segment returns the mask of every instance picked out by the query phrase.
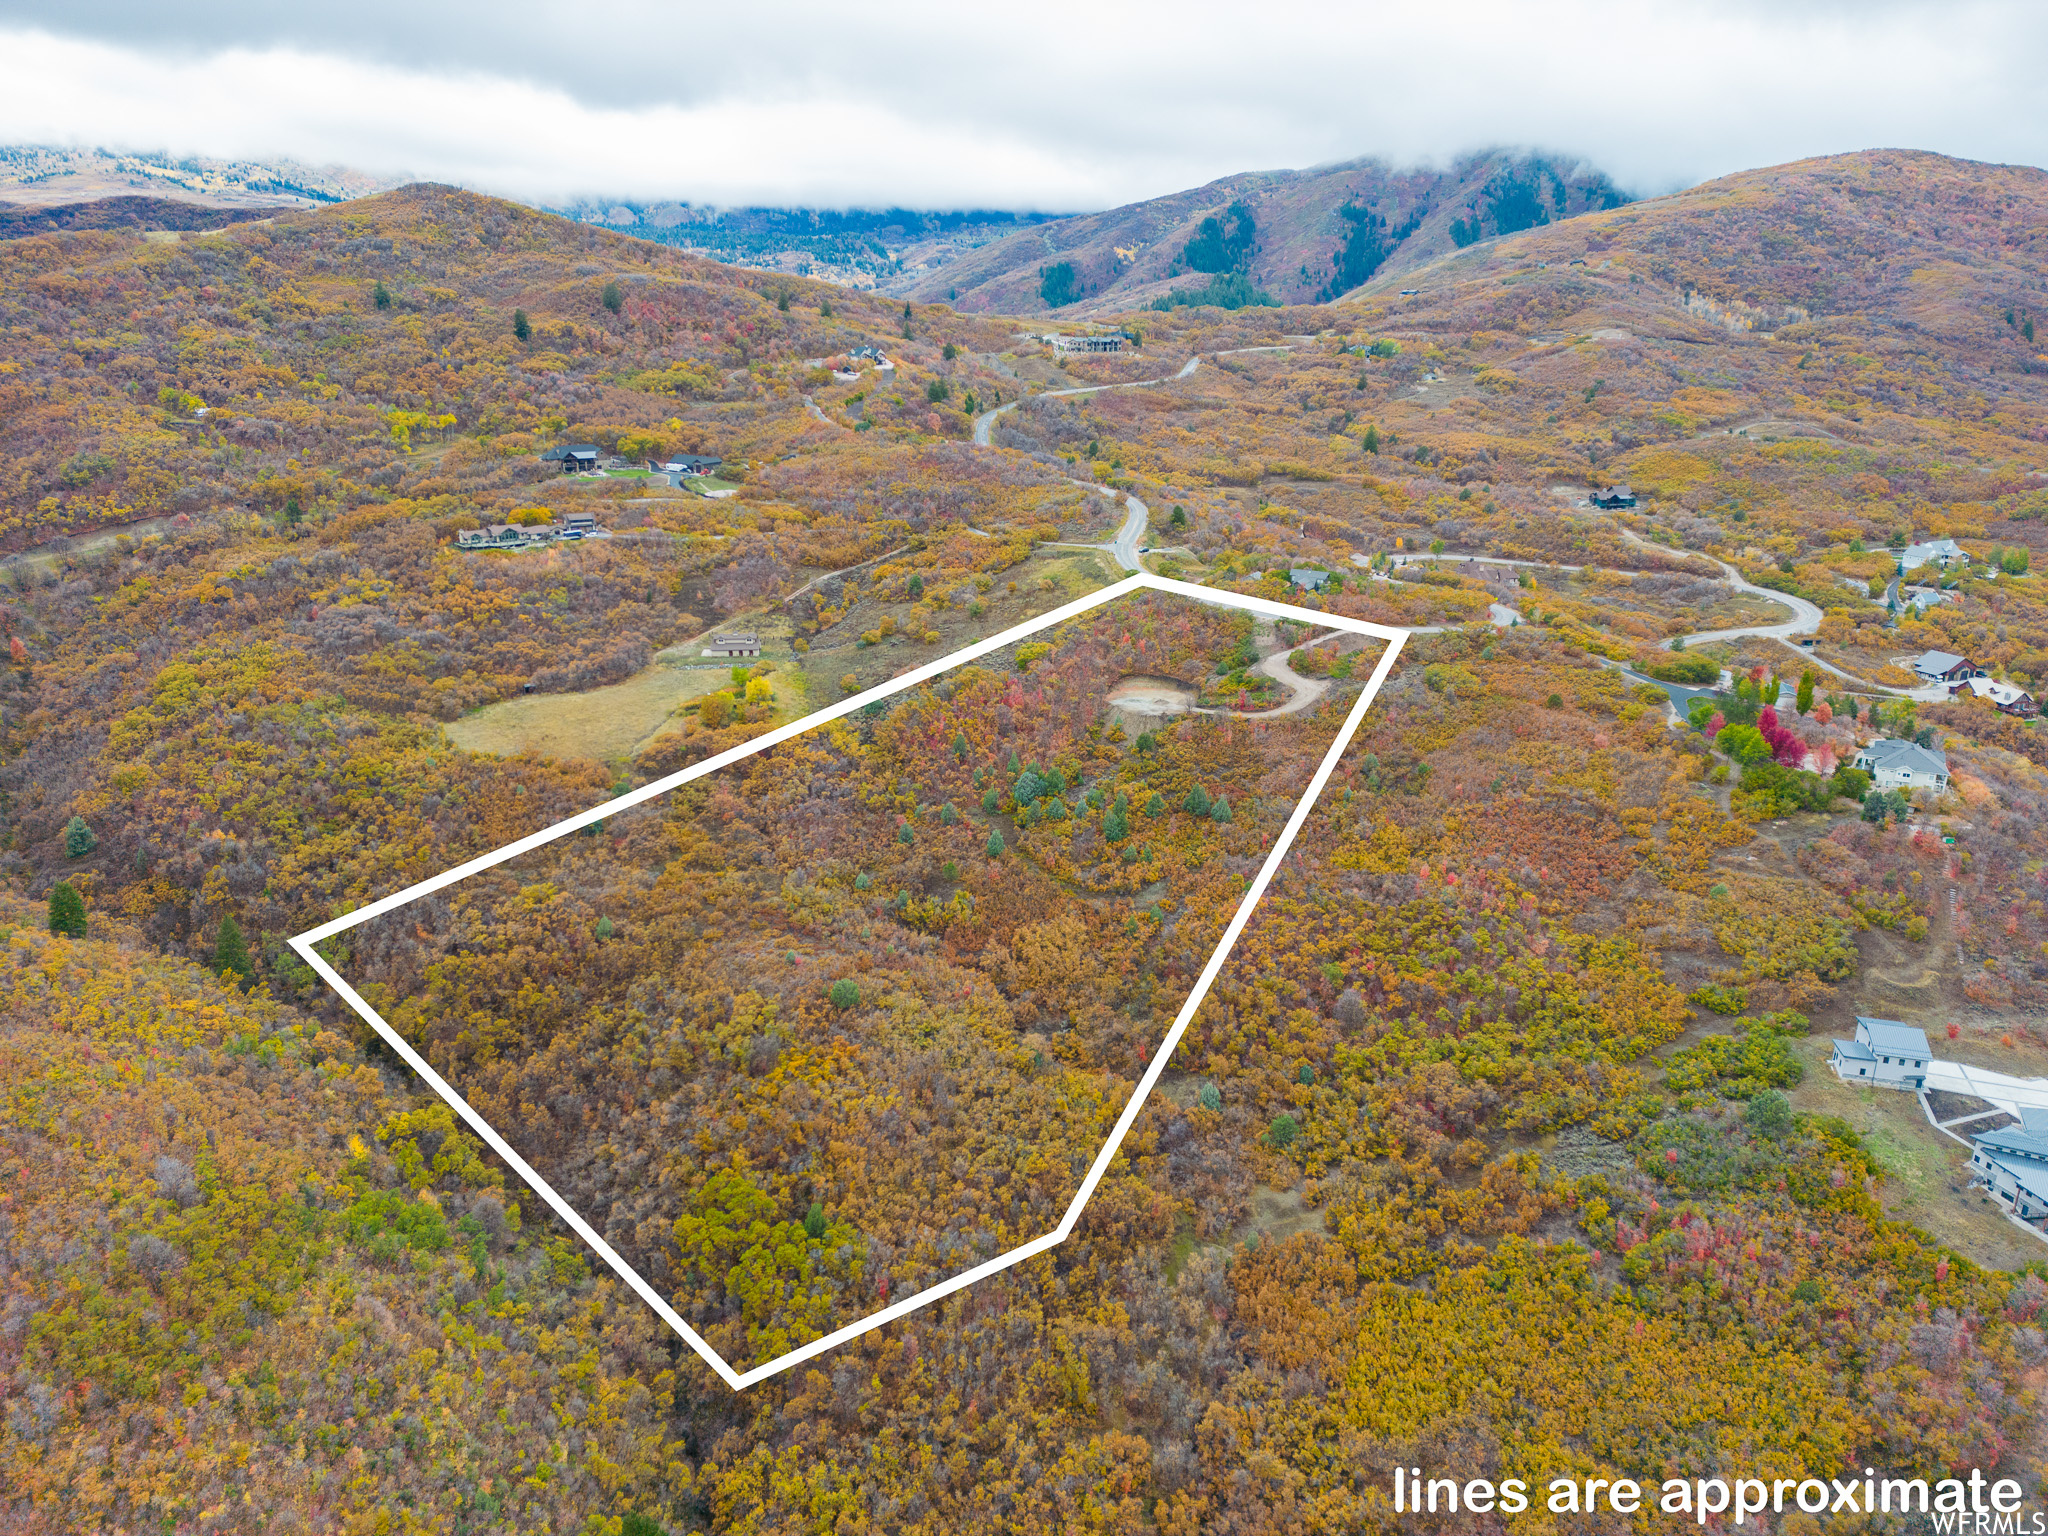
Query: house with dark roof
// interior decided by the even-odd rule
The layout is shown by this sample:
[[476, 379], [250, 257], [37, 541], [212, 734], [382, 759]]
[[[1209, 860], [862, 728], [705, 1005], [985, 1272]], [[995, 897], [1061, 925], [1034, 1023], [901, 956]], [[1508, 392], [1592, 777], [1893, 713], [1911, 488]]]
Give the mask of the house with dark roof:
[[1938, 793], [1949, 786], [1949, 769], [1945, 752], [1937, 748], [1924, 748], [1910, 741], [1879, 738], [1860, 750], [1853, 761], [1853, 766], [1871, 774], [1873, 783], [1878, 789], [1911, 791], [1923, 789]]
[[1330, 573], [1324, 570], [1309, 568], [1292, 568], [1289, 573], [1289, 579], [1292, 585], [1304, 591], [1321, 591], [1330, 579]]
[[2036, 1223], [2048, 1218], [2048, 1109], [2021, 1108], [2019, 1125], [1975, 1133], [1971, 1160], [1972, 1176], [2021, 1219]]
[[722, 464], [722, 457], [687, 454], [675, 454], [661, 460], [649, 460], [649, 468], [655, 472], [684, 477], [713, 474]]
[[1611, 510], [1636, 507], [1638, 499], [1628, 484], [1624, 482], [1594, 491], [1589, 499], [1594, 507]]
[[707, 657], [754, 657], [761, 655], [762, 647], [759, 635], [751, 632], [729, 632], [714, 635], [709, 644], [701, 654]]
[[1926, 1068], [1932, 1056], [1924, 1031], [1895, 1021], [1857, 1016], [1854, 1039], [1834, 1041], [1829, 1066], [1844, 1083], [1886, 1087], [1918, 1093], [1924, 1085]]
[[560, 445], [545, 451], [541, 456], [541, 462], [558, 464], [564, 474], [594, 471], [598, 465], [600, 451], [595, 444]]
[[1927, 651], [1914, 658], [1911, 664], [1912, 670], [1925, 683], [1941, 683], [1954, 684], [1985, 675], [1984, 671], [1966, 657], [1938, 651]]

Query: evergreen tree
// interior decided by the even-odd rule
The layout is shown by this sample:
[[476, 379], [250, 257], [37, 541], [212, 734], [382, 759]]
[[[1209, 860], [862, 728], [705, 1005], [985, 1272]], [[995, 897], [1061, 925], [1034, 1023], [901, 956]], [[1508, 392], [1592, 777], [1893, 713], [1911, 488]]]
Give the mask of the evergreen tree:
[[87, 919], [82, 897], [69, 882], [59, 882], [52, 890], [49, 903], [48, 923], [50, 932], [73, 938], [84, 938], [87, 931]]
[[987, 856], [993, 859], [1001, 857], [1005, 851], [1005, 844], [1000, 832], [991, 830], [986, 846]]
[[985, 813], [992, 815], [996, 814], [999, 808], [1000, 800], [999, 792], [993, 788], [989, 788], [982, 797], [982, 807]]
[[216, 938], [212, 968], [218, 974], [230, 972], [245, 982], [253, 975], [253, 967], [244, 936], [232, 915], [222, 917]]
[[1211, 1111], [1220, 1110], [1222, 1100], [1220, 1092], [1214, 1081], [1203, 1083], [1199, 1093], [1199, 1101], [1202, 1107]]
[[615, 315], [620, 313], [623, 303], [623, 291], [616, 280], [610, 280], [605, 285], [601, 294], [601, 301], [605, 309]]
[[532, 329], [527, 313], [522, 309], [515, 309], [512, 324], [512, 330], [516, 339], [523, 343], [531, 339]]
[[1214, 802], [1211, 808], [1210, 813], [1212, 820], [1219, 824], [1229, 824], [1232, 820], [1232, 812], [1227, 797], [1219, 796]]
[[1211, 812], [1212, 806], [1209, 798], [1201, 785], [1196, 784], [1190, 791], [1184, 802], [1184, 809], [1197, 817], [1207, 817]]
[[283, 511], [283, 519], [287, 526], [295, 528], [303, 521], [303, 511], [296, 495], [288, 495]]
[[899, 830], [897, 837], [898, 843], [907, 846], [914, 844], [914, 835], [909, 825], [905, 824]]
[[1363, 447], [1365, 451], [1377, 455], [1380, 451], [1380, 438], [1375, 425], [1369, 424], [1363, 438]]
[[1813, 707], [1815, 688], [1815, 674], [1810, 669], [1802, 675], [1795, 698], [1795, 711], [1802, 716], [1808, 714]]
[[848, 977], [834, 982], [828, 993], [829, 1002], [836, 1008], [844, 1010], [856, 1006], [861, 999], [857, 983]]
[[1188, 520], [1183, 506], [1176, 504], [1173, 508], [1169, 521], [1171, 526], [1177, 529], [1187, 528]]
[[827, 1223], [822, 1203], [814, 1200], [810, 1206], [803, 1223], [807, 1237], [813, 1242], [821, 1240], [825, 1234]]
[[601, 916], [595, 925], [593, 930], [595, 938], [601, 942], [611, 939], [616, 931], [614, 925], [608, 916]]
[[69, 858], [80, 858], [92, 852], [97, 847], [97, 838], [82, 817], [74, 815], [65, 826], [64, 839], [65, 856]]
[[380, 280], [375, 283], [373, 291], [373, 300], [375, 307], [379, 310], [387, 310], [391, 308], [393, 302], [391, 294], [384, 283]]
[[955, 825], [959, 819], [958, 813], [953, 804], [949, 801], [944, 803], [941, 809], [939, 818], [942, 825], [949, 826]]
[[968, 745], [963, 733], [957, 732], [952, 743], [952, 748], [956, 761], [964, 761], [968, 750]]
[[1166, 814], [1166, 803], [1162, 795], [1155, 792], [1146, 803], [1144, 809], [1147, 816], [1153, 818], [1157, 818]]
[[1129, 834], [1128, 816], [1121, 805], [1112, 807], [1103, 824], [1104, 837], [1111, 842], [1122, 842]]

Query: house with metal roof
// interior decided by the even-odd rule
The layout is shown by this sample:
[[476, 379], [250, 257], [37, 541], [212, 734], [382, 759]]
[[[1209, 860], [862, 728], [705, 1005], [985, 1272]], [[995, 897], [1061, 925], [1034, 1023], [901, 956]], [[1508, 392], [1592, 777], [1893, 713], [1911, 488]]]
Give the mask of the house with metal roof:
[[1924, 683], [1958, 684], [1970, 678], [1985, 676], [1984, 671], [1966, 657], [1938, 651], [1927, 651], [1914, 658], [1911, 668]]
[[2048, 1218], [2048, 1109], [2021, 1108], [2020, 1124], [1974, 1134], [1971, 1161], [1973, 1176], [2018, 1217], [2035, 1223]]
[[1880, 738], [1860, 749], [1852, 765], [1871, 774], [1873, 784], [1880, 789], [1943, 791], [1949, 786], [1949, 769], [1945, 752], [1938, 748], [1927, 748], [1910, 741]]
[[1289, 572], [1289, 579], [1292, 585], [1304, 591], [1320, 591], [1330, 579], [1330, 573], [1324, 570], [1309, 568], [1292, 568]]
[[1931, 1052], [1923, 1030], [1894, 1021], [1858, 1016], [1853, 1040], [1834, 1040], [1830, 1067], [1844, 1083], [1888, 1087], [1915, 1093], [1922, 1089]]
[[1625, 482], [1595, 490], [1588, 499], [1594, 507], [1605, 509], [1617, 509], [1632, 508], [1637, 505], [1637, 498], [1631, 487]]

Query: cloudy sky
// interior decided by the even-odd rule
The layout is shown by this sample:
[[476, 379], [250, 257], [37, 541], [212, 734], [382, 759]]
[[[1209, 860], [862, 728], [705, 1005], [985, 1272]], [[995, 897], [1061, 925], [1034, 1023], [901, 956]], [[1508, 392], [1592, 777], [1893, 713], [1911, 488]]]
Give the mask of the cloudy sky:
[[389, 0], [211, 0], [192, 8], [129, 0], [0, 0], [8, 88], [0, 94], [0, 140], [338, 163], [559, 203], [584, 196], [731, 203], [1090, 209], [1159, 194], [1241, 170], [1308, 165], [1370, 154], [1413, 164], [1502, 143], [1582, 156], [1637, 192], [1665, 191], [1727, 171], [1868, 146], [1905, 146], [1994, 161], [2048, 164], [2041, 81], [2048, 61], [2048, 4], [2024, 0], [1443, 0], [1425, 6], [1327, 1], [1123, 6], [1098, 0], [1036, 0], [1024, 5], [861, 3], [535, 5], [529, 0], [408, 5]]

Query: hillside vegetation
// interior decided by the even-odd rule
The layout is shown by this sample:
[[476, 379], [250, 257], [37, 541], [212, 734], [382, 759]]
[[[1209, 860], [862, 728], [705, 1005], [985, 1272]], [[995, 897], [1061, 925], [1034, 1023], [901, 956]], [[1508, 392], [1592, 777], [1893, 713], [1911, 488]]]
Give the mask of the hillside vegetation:
[[[2048, 1076], [2048, 743], [1989, 704], [1907, 699], [1894, 657], [1947, 648], [2028, 689], [2048, 684], [2048, 411], [2042, 173], [1887, 152], [1809, 162], [1477, 239], [1333, 303], [1127, 311], [1143, 345], [1112, 357], [1057, 356], [1007, 321], [729, 268], [463, 193], [424, 187], [177, 241], [74, 231], [0, 245], [4, 536], [0, 900], [0, 1509], [23, 1531], [846, 1531], [1393, 1532], [1396, 1465], [1511, 1476], [2041, 1476], [2048, 1252], [1967, 1186], [1966, 1154], [1901, 1097], [1847, 1089], [1821, 1063], [1859, 1012], [1921, 1025], [1945, 1057]], [[1148, 511], [1148, 566], [1192, 580], [1419, 629], [1069, 1242], [737, 1397], [664, 1331], [285, 948], [283, 938], [1108, 581], [1130, 496]], [[1301, 792], [1327, 716], [1274, 717], [1276, 652], [1341, 698], [1369, 656], [1191, 607], [1078, 624], [871, 716], [853, 717], [357, 933], [337, 961], [523, 1138], [606, 1234], [738, 1358], [758, 1359], [1041, 1226], [1153, 1048], [1203, 944]], [[729, 625], [768, 645], [623, 755], [468, 753], [443, 728], [493, 701], [593, 696]], [[607, 450], [716, 452], [730, 496], [544, 472], [543, 447], [586, 440]], [[459, 551], [459, 530], [588, 507], [613, 536], [521, 555]], [[1845, 766], [1879, 734], [1943, 747], [1952, 787], [1909, 802]], [[1121, 676], [1179, 680], [1222, 713], [1134, 734], [1101, 706]], [[1923, 617], [1885, 608], [1900, 550], [1942, 536], [1971, 553]], [[1264, 282], [1225, 200], [1186, 212], [1201, 261]], [[1775, 591], [1816, 605], [1818, 632], [1778, 639]], [[1715, 690], [1680, 712], [1645, 667]], [[1620, 480], [1638, 505], [1603, 512], [1583, 493]]]

